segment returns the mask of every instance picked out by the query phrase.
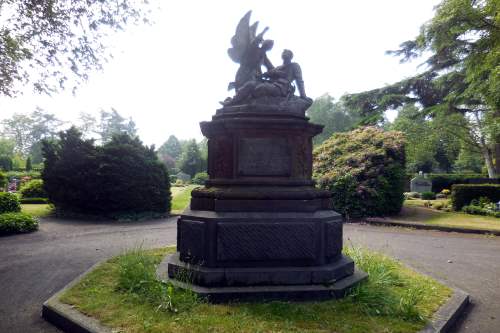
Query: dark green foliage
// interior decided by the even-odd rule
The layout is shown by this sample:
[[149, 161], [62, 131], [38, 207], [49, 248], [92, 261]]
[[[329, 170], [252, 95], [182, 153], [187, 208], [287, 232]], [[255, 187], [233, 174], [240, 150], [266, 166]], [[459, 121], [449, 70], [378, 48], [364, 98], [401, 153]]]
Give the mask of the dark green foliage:
[[21, 204], [48, 204], [49, 202], [47, 198], [44, 198], [31, 197], [27, 198], [21, 198], [20, 201]]
[[436, 198], [436, 194], [433, 192], [425, 192], [421, 193], [421, 199], [426, 200], [435, 200]]
[[16, 233], [22, 233], [34, 231], [38, 229], [38, 223], [37, 219], [28, 214], [16, 212], [12, 212], [10, 213], [6, 213], [0, 214], [0, 235], [4, 235]]
[[8, 178], [7, 178], [6, 174], [0, 171], [0, 192], [2, 192], [6, 186], [8, 182]]
[[204, 185], [206, 180], [208, 180], [209, 177], [207, 173], [205, 172], [200, 172], [196, 174], [195, 175], [192, 180], [192, 183], [195, 184], [200, 185]]
[[96, 177], [104, 184], [100, 192], [99, 202], [104, 206], [99, 210], [103, 212], [134, 213], [146, 212], [168, 213], [170, 209], [170, 185], [168, 173], [165, 166], [159, 161], [154, 149], [145, 147], [137, 137], [133, 139], [125, 133], [113, 137], [111, 141], [103, 146], [99, 155], [99, 169]]
[[26, 166], [25, 168], [27, 172], [30, 172], [32, 170], [32, 166], [31, 157], [28, 156], [27, 160], [26, 161]]
[[29, 181], [21, 186], [20, 191], [21, 197], [24, 198], [47, 198], [47, 194], [44, 189], [43, 186], [43, 181], [40, 179], [36, 179]]
[[500, 199], [500, 184], [479, 184], [475, 185], [471, 184], [457, 184], [452, 186], [451, 200], [452, 204], [454, 210], [457, 211], [461, 210], [463, 206], [468, 205], [475, 199], [478, 199], [482, 197], [488, 198], [492, 202], [498, 202]]
[[13, 163], [12, 158], [11, 158], [7, 156], [0, 156], [0, 169], [4, 171], [9, 171], [13, 169]]
[[74, 127], [60, 134], [60, 140], [56, 143], [45, 142], [44, 147], [45, 167], [42, 174], [45, 188], [49, 198], [59, 211], [75, 213], [90, 214], [116, 217], [120, 215], [135, 216], [147, 212], [164, 214], [170, 211], [170, 190], [169, 177], [165, 167], [158, 160], [154, 149], [143, 146], [139, 138], [131, 138], [125, 133], [113, 137], [110, 142], [101, 147], [96, 147], [92, 140], [82, 140], [80, 132]]
[[428, 178], [432, 181], [432, 191], [435, 193], [440, 193], [444, 189], [451, 189], [451, 186], [455, 184], [478, 184], [487, 183], [496, 184], [500, 183], [500, 178], [491, 179], [482, 174], [428, 174]]
[[203, 160], [198, 146], [195, 140], [193, 139], [186, 145], [185, 149], [182, 154], [179, 164], [179, 168], [185, 173], [193, 177], [197, 173], [202, 171], [203, 165]]
[[14, 194], [6, 192], [0, 192], [0, 214], [4, 213], [13, 212], [20, 212], [21, 208], [20, 203], [18, 197]]
[[348, 218], [367, 216], [378, 216], [399, 213], [404, 200], [405, 160], [403, 135], [399, 132], [387, 132], [375, 127], [364, 127], [345, 133], [337, 133], [314, 150], [314, 162], [313, 167], [315, 176], [319, 181], [319, 187], [332, 191], [334, 209]]

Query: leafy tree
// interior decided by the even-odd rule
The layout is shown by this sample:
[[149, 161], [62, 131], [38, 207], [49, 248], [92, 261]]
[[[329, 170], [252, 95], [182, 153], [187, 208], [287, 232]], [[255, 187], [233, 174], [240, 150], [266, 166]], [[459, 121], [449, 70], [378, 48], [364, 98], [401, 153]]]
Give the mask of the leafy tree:
[[406, 147], [407, 169], [410, 172], [415, 172], [422, 171], [427, 173], [435, 171], [440, 172], [451, 172], [455, 161], [460, 150], [461, 144], [457, 136], [450, 133], [451, 128], [455, 129], [456, 122], [460, 120], [461, 116], [457, 117], [443, 117], [439, 115], [433, 118], [427, 117], [415, 106], [409, 104], [400, 109], [398, 115], [393, 124], [391, 124], [390, 129], [403, 132], [407, 143]]
[[116, 109], [112, 108], [110, 112], [101, 109], [100, 117], [100, 121], [97, 132], [103, 144], [110, 141], [114, 135], [118, 134], [125, 133], [134, 138], [137, 134], [137, 130], [134, 122], [131, 118], [127, 119], [120, 115]]
[[97, 131], [97, 125], [98, 127], [96, 116], [95, 118], [92, 114], [85, 112], [81, 112], [78, 119], [78, 127], [77, 125], [78, 130], [82, 133], [85, 138], [91, 138]]
[[12, 96], [19, 92], [18, 85], [30, 83], [37, 92], [51, 93], [63, 89], [69, 84], [73, 88], [79, 83], [86, 80], [91, 70], [100, 69], [110, 56], [104, 44], [105, 37], [116, 31], [121, 30], [131, 23], [146, 22], [150, 10], [147, 0], [120, 0], [112, 1], [92, 0], [52, 1], [17, 0], [2, 0], [0, 4], [0, 80], [0, 95]]
[[203, 162], [199, 148], [196, 140], [192, 139], [185, 147], [180, 159], [179, 165], [179, 169], [181, 169], [184, 173], [189, 174], [192, 178], [197, 173], [201, 171], [203, 166]]
[[307, 111], [308, 116], [313, 123], [319, 124], [324, 126], [323, 132], [316, 136], [313, 140], [314, 144], [316, 145], [321, 143], [330, 137], [335, 133], [349, 131], [357, 124], [359, 117], [354, 114], [348, 109], [344, 107], [342, 101], [335, 102], [333, 97], [331, 97], [328, 93], [314, 100], [311, 106]]
[[28, 156], [27, 161], [26, 159], [26, 164], [25, 168], [27, 172], [28, 170], [28, 172], [32, 170], [32, 166], [31, 157]]
[[181, 145], [179, 141], [174, 135], [170, 135], [166, 142], [162, 144], [158, 150], [158, 153], [163, 154], [167, 154], [176, 161], [179, 158], [182, 153], [182, 149]]
[[[2, 126], [2, 134], [14, 142], [14, 151], [22, 156], [28, 155], [33, 150], [38, 148], [33, 146], [41, 140], [47, 138], [52, 138], [56, 137], [57, 133], [64, 122], [58, 119], [55, 115], [49, 113], [38, 107], [29, 115], [21, 114], [14, 114], [11, 118], [5, 119], [1, 122]], [[35, 150], [34, 155], [38, 154]]]
[[481, 151], [490, 177], [492, 178], [500, 174], [500, 18], [500, 2], [496, 0], [473, 1], [469, 0], [443, 0], [437, 7], [435, 16], [431, 21], [422, 26], [420, 34], [414, 39], [402, 43], [400, 49], [389, 53], [401, 57], [403, 62], [416, 58], [429, 55], [425, 62], [427, 67], [425, 72], [385, 87], [357, 94], [345, 96], [344, 100], [348, 106], [356, 108], [365, 118], [365, 123], [373, 123], [382, 117], [384, 110], [397, 108], [407, 104], [417, 104], [423, 114], [433, 117], [439, 114], [446, 116], [457, 114], [462, 115], [464, 120], [463, 127], [467, 134], [464, 143], [471, 144]]

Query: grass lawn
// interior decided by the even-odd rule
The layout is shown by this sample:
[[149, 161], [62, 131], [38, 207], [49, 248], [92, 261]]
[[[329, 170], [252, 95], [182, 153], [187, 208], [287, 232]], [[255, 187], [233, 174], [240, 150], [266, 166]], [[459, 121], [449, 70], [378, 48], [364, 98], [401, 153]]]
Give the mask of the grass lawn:
[[200, 185], [189, 185], [184, 187], [171, 187], [172, 198], [171, 209], [171, 214], [180, 214], [189, 204], [191, 196], [191, 190]]
[[21, 207], [21, 211], [36, 217], [43, 217], [47, 216], [51, 214], [52, 210], [51, 206], [47, 204], [22, 204]]
[[446, 212], [423, 207], [425, 202], [430, 202], [432, 204], [439, 202], [445, 202], [448, 200], [420, 200], [407, 200], [404, 202], [404, 206], [400, 214], [390, 218], [396, 221], [403, 222], [417, 222], [436, 225], [454, 227], [488, 230], [500, 230], [500, 219], [496, 217], [466, 214], [459, 212]]
[[155, 266], [161, 261], [165, 254], [175, 250], [171, 247], [147, 251], [136, 250], [114, 258], [99, 266], [76, 285], [61, 296], [61, 301], [73, 306], [82, 312], [97, 319], [117, 332], [313, 332], [359, 333], [363, 332], [416, 332], [423, 328], [430, 317], [451, 295], [451, 290], [428, 277], [415, 273], [392, 259], [361, 249], [350, 249], [346, 251], [360, 267], [370, 274], [368, 281], [354, 288], [346, 298], [334, 301], [293, 303], [289, 302], [210, 304], [198, 299], [191, 293], [178, 289], [154, 279]]

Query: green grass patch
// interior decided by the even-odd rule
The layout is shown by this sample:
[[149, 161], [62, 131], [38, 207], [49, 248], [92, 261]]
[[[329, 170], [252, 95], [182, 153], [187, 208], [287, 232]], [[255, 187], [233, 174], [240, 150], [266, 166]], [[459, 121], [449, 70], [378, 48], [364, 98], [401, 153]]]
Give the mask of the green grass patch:
[[290, 302], [236, 303], [213, 305], [196, 298], [192, 293], [178, 289], [154, 279], [155, 268], [167, 252], [173, 252], [174, 248], [144, 251], [135, 250], [103, 263], [62, 296], [61, 301], [74, 306], [83, 313], [98, 319], [104, 324], [121, 332], [335, 332], [416, 332], [424, 327], [425, 323], [438, 308], [451, 295], [451, 290], [430, 278], [416, 273], [387, 257], [361, 249], [347, 249], [346, 253], [353, 257], [358, 266], [370, 274], [368, 281], [354, 288], [346, 298], [335, 301], [294, 303]]
[[445, 199], [440, 200], [406, 200], [403, 209], [399, 215], [390, 218], [399, 222], [416, 222], [442, 226], [475, 229], [500, 231], [500, 219], [490, 216], [473, 215], [460, 212], [447, 212], [426, 208], [426, 202], [430, 202], [431, 207], [435, 206], [436, 204], [449, 202]]
[[47, 216], [51, 214], [53, 210], [52, 206], [48, 204], [21, 204], [21, 211], [24, 213], [31, 215], [35, 217], [43, 217]]
[[171, 209], [171, 213], [176, 214], [180, 214], [183, 210], [187, 208], [190, 202], [191, 196], [191, 191], [199, 185], [189, 185], [182, 187], [171, 187], [172, 197]]

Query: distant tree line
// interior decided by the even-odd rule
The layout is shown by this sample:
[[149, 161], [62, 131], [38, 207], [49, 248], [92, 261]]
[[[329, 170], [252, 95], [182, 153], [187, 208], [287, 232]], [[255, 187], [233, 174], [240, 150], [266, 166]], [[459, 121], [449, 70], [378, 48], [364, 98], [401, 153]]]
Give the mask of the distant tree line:
[[198, 173], [207, 170], [207, 165], [208, 151], [207, 142], [206, 138], [198, 142], [194, 139], [186, 140], [179, 140], [176, 136], [172, 135], [158, 148], [157, 153], [159, 158], [167, 167], [170, 174], [174, 175], [181, 171], [193, 177]]

